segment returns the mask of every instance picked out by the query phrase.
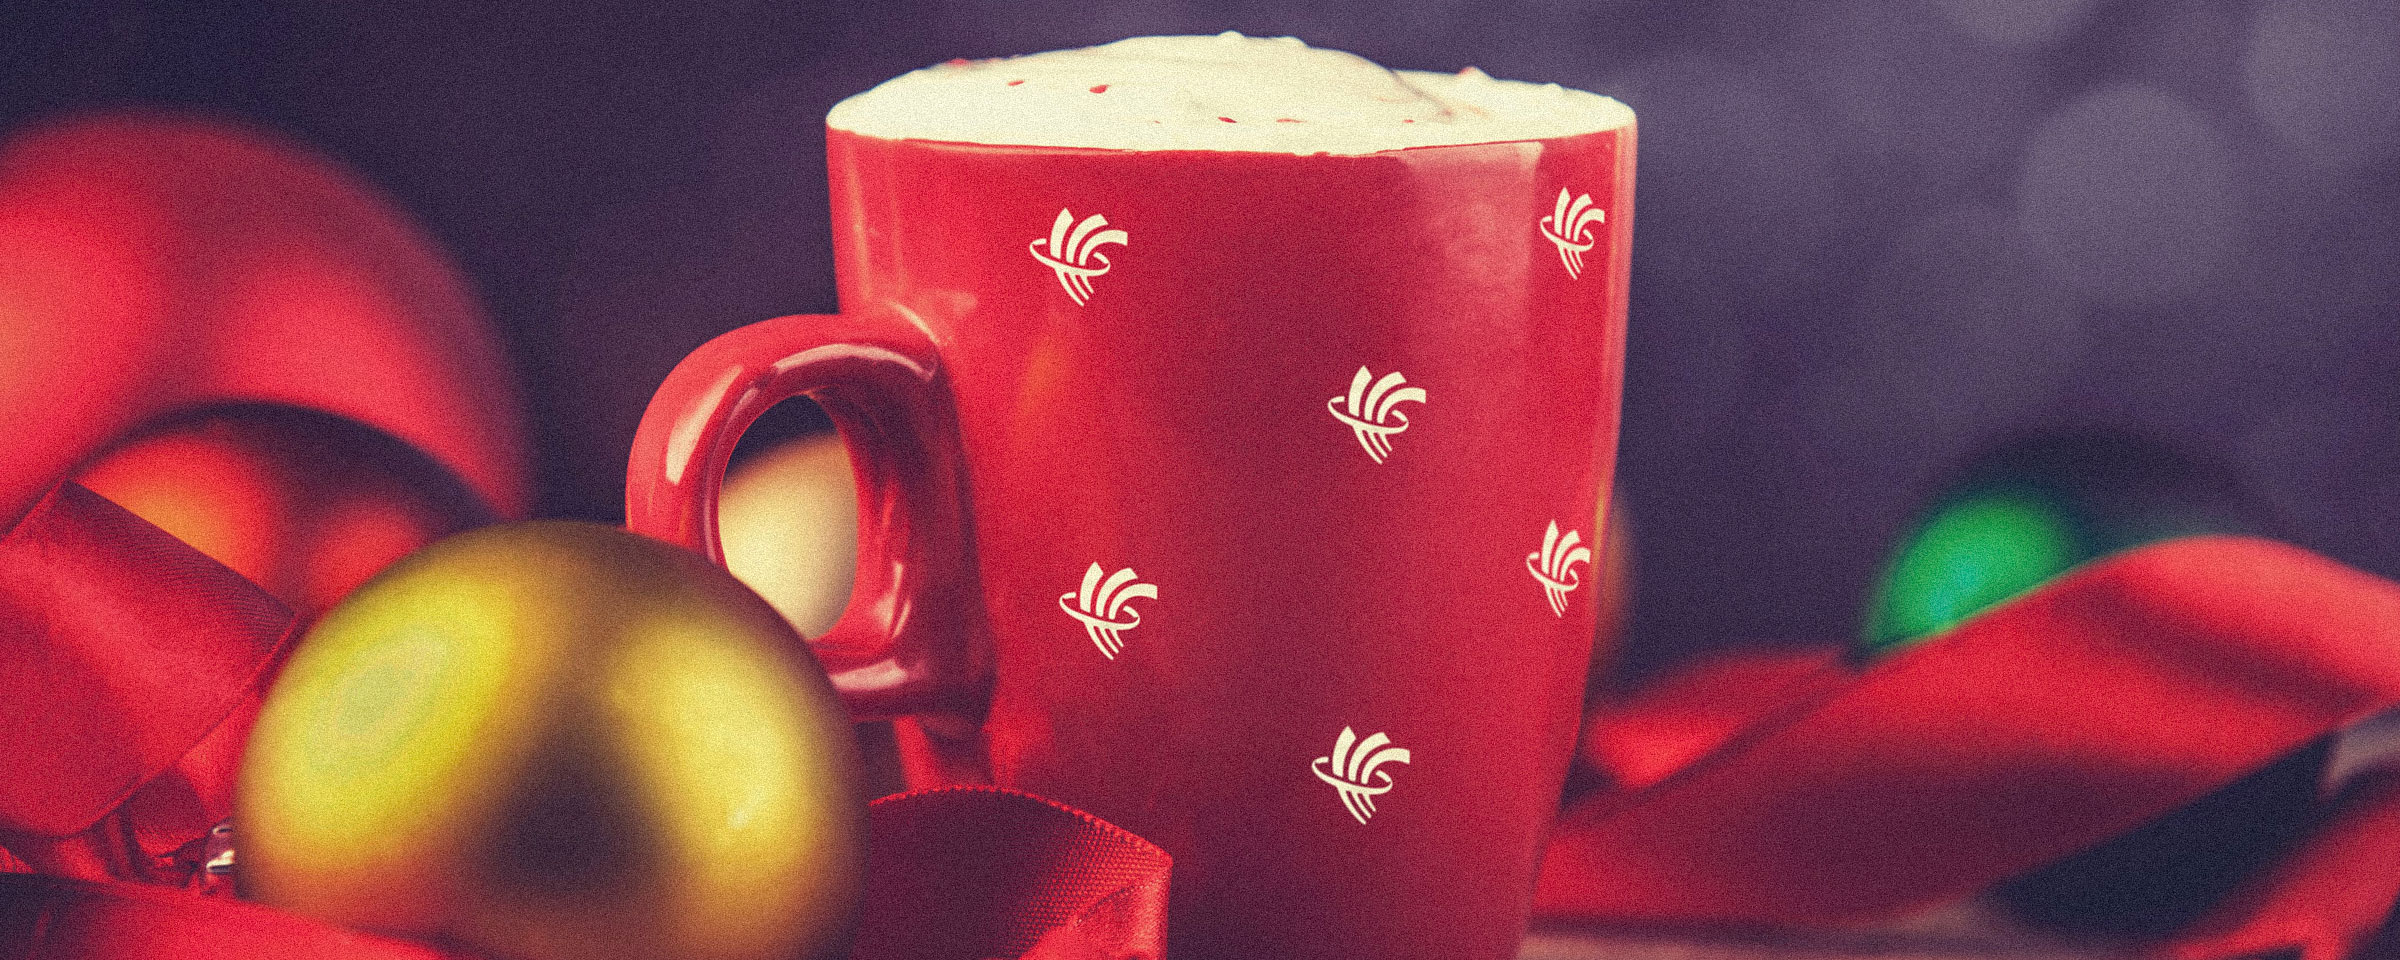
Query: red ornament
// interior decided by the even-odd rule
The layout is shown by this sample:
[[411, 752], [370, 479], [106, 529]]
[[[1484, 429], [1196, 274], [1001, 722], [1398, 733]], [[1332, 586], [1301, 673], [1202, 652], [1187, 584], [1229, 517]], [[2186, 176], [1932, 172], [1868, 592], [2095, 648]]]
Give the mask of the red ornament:
[[198, 408], [248, 403], [298, 407], [355, 420], [427, 453], [502, 515], [519, 515], [528, 505], [522, 434], [505, 359], [465, 281], [416, 227], [347, 172], [291, 146], [227, 125], [151, 114], [84, 118], [30, 131], [0, 148], [0, 413], [12, 425], [0, 466], [0, 529], [8, 526], [79, 465], [147, 423]]
[[129, 438], [77, 473], [76, 482], [156, 524], [264, 588], [308, 619], [313, 619], [386, 565], [439, 538], [492, 520], [479, 498], [429, 459], [391, 438], [348, 421], [303, 411], [255, 406], [225, 409], [172, 421]]

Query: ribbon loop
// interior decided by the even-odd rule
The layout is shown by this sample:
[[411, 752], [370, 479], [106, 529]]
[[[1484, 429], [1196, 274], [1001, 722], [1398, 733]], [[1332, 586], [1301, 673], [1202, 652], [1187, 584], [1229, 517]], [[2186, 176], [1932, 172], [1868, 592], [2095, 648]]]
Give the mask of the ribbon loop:
[[[0, 539], [0, 692], [0, 772], [0, 840], [28, 861], [80, 865], [64, 872], [139, 879], [144, 854], [158, 855], [195, 839], [228, 814], [242, 731], [298, 625], [291, 613], [259, 588], [165, 532], [78, 485], [61, 484]], [[110, 852], [75, 839], [63, 850], [56, 841], [102, 836], [114, 844], [125, 830], [93, 829], [120, 808], [140, 807], [127, 849]]]
[[864, 913], [852, 960], [1164, 960], [1170, 857], [1156, 845], [1086, 813], [1032, 795], [992, 787], [956, 787], [900, 794], [877, 801], [870, 808], [871, 842]]

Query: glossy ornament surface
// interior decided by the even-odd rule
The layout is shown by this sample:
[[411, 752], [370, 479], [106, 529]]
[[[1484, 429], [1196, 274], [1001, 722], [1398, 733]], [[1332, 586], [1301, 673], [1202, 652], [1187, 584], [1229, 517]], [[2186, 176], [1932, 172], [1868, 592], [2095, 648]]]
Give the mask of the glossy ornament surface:
[[391, 562], [441, 537], [491, 521], [492, 515], [475, 494], [428, 458], [386, 436], [348, 421], [300, 410], [257, 406], [219, 409], [162, 423], [125, 440], [77, 472], [75, 481], [144, 518], [253, 581], [307, 619], [313, 619]]
[[824, 681], [780, 615], [723, 571], [662, 543], [608, 527], [543, 521], [495, 527], [450, 538], [405, 559], [329, 613], [301, 642], [254, 729], [238, 795], [239, 885], [245, 896], [336, 924], [394, 934], [449, 938], [516, 960], [595, 958], [794, 958], [836, 955], [844, 946], [856, 905], [863, 814], [850, 731]]
[[[780, 399], [807, 394], [827, 409], [859, 466], [859, 576], [844, 619], [813, 644], [857, 717], [920, 714], [946, 761], [912, 765], [920, 777], [988, 780], [1069, 802], [1160, 844], [1175, 857], [1173, 948], [1182, 956], [1498, 958], [1514, 954], [1523, 927], [1536, 851], [1561, 792], [1599, 616], [1593, 511], [1613, 477], [1631, 220], [1633, 131], [1629, 126], [1575, 137], [1337, 156], [976, 146], [828, 133], [841, 315], [775, 319], [729, 332], [684, 360], [651, 403], [629, 463], [628, 526], [718, 556], [717, 487], [741, 430]], [[1315, 774], [1346, 728], [1411, 756], [1339, 784]], [[1587, 549], [1557, 549], [1540, 577], [1527, 568], [1552, 526]], [[1543, 228], [1565, 190], [1573, 221], [1575, 252]], [[1368, 817], [1343, 783], [1377, 791]]]
[[51, 488], [130, 433], [196, 411], [238, 403], [310, 409], [367, 425], [419, 450], [451, 472], [499, 516], [521, 516], [530, 500], [522, 431], [508, 365], [465, 279], [418, 227], [352, 173], [294, 145], [228, 124], [157, 113], [118, 113], [77, 118], [30, 129], [0, 147], [0, 410], [13, 426], [0, 466], [0, 529], [12, 525]]

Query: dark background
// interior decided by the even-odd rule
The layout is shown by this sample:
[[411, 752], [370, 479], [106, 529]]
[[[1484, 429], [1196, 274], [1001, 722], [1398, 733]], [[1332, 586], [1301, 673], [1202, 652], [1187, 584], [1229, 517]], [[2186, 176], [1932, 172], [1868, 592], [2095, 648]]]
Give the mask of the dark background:
[[821, 117], [837, 99], [919, 65], [1177, 32], [1288, 34], [1399, 66], [1558, 82], [1617, 95], [1641, 114], [1642, 146], [1622, 485], [1639, 533], [1633, 671], [1702, 645], [1849, 638], [1888, 544], [1965, 454], [2019, 432], [2098, 425], [2147, 429], [2243, 472], [2298, 542], [2383, 574], [2400, 574], [2400, 8], [2390, 0], [1894, 0], [1820, 3], [1519, 0], [798, 3], [142, 2], [0, 1], [0, 132], [75, 108], [139, 104], [197, 108], [278, 131], [349, 163], [400, 201], [464, 262], [508, 336], [535, 426], [544, 514], [618, 520], [625, 449], [649, 392], [681, 355], [716, 333], [766, 315], [833, 308]]

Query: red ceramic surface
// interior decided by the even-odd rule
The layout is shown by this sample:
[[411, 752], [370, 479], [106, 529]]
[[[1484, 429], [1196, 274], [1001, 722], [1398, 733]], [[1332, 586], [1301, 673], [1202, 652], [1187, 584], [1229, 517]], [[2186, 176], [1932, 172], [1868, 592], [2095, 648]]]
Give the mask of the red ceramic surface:
[[841, 316], [788, 317], [737, 330], [697, 351], [668, 378], [643, 421], [629, 468], [628, 525], [717, 555], [713, 506], [732, 444], [755, 415], [793, 393], [822, 402], [849, 442], [862, 494], [859, 580], [844, 620], [816, 645], [860, 716], [924, 713], [967, 736], [991, 781], [1074, 804], [1163, 846], [1176, 860], [1170, 946], [1181, 957], [1495, 958], [1513, 955], [1524, 924], [1537, 849], [1567, 767], [1595, 622], [1593, 509], [1612, 479], [1621, 371], [1634, 138], [1631, 127], [1558, 140], [1417, 149], [1357, 157], [993, 147], [830, 135]]

